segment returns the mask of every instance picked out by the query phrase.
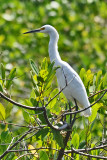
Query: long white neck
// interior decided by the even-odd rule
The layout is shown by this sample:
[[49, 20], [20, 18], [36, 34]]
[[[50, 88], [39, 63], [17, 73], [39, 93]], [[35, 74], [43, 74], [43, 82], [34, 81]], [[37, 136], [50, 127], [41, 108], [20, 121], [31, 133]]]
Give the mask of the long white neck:
[[56, 30], [55, 30], [51, 32], [50, 31], [49, 37], [50, 35], [49, 48], [49, 54], [51, 63], [53, 61], [55, 61], [55, 64], [59, 61], [61, 60], [58, 50], [58, 46], [57, 45], [59, 36]]

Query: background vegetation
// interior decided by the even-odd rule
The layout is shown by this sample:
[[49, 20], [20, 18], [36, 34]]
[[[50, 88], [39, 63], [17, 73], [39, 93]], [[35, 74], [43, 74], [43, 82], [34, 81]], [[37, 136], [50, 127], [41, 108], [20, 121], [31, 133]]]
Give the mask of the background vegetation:
[[[3, 0], [0, 4], [0, 63], [2, 63], [0, 66], [0, 90], [8, 95], [16, 101], [28, 105], [33, 106], [36, 102], [32, 102], [31, 98], [35, 98], [33, 82], [33, 77], [35, 81], [43, 83], [41, 79], [34, 78], [35, 74], [31, 69], [32, 65], [29, 59], [33, 59], [37, 66], [40, 66], [44, 58], [47, 57], [47, 63], [49, 63], [48, 47], [49, 37], [44, 34], [37, 34], [23, 35], [23, 32], [40, 27], [45, 24], [49, 24], [53, 26], [58, 30], [60, 37], [58, 44], [58, 48], [62, 59], [68, 62], [80, 75], [85, 85], [89, 96], [96, 93], [97, 91], [106, 89], [107, 87], [107, 14], [107, 0], [72, 0], [72, 2], [69, 0], [59, 0], [55, 1], [43, 0]], [[10, 143], [13, 136], [19, 135], [28, 129], [16, 126], [14, 124], [23, 125], [28, 125], [30, 124], [35, 125], [29, 114], [11, 103], [5, 101], [0, 98], [1, 106], [0, 104], [1, 117], [0, 115], [1, 123], [0, 127], [1, 137], [1, 143]], [[85, 135], [88, 130], [87, 123], [89, 122], [93, 124], [93, 128], [89, 134], [89, 142], [88, 144], [90, 148], [91, 142], [93, 146], [98, 142], [106, 138], [105, 127], [106, 119], [105, 110], [107, 106], [107, 95], [105, 95], [103, 99], [99, 102], [98, 109], [98, 114], [92, 121], [89, 119], [80, 117], [74, 127], [74, 131], [72, 134], [72, 138], [77, 132], [81, 133], [77, 145], [73, 148], [84, 148], [86, 142], [82, 135]], [[58, 144], [56, 146], [55, 141], [52, 141], [53, 135], [48, 133], [49, 129], [45, 129], [47, 136], [44, 134], [42, 138], [37, 138], [41, 135], [36, 136], [36, 138], [28, 139], [26, 145], [21, 145], [19, 147], [31, 145], [35, 147], [37, 145], [33, 142], [37, 141], [40, 145], [39, 147], [44, 146], [51, 146], [51, 142], [54, 148], [59, 149], [61, 145], [58, 140], [56, 140]], [[10, 159], [16, 159], [21, 153], [10, 153]], [[47, 155], [52, 159], [53, 155], [57, 157], [57, 153], [54, 151], [51, 152], [47, 151]], [[49, 108], [52, 113], [57, 115], [61, 112], [54, 107], [54, 111]], [[56, 77], [53, 81], [52, 89], [57, 87]], [[1, 154], [6, 150], [7, 146], [1, 146], [0, 153]], [[92, 103], [100, 97], [96, 96], [89, 101]], [[69, 141], [68, 148], [69, 150], [71, 145], [75, 145], [73, 142]], [[54, 92], [51, 96], [54, 96], [57, 92], [57, 88]], [[42, 96], [43, 100], [49, 93]], [[99, 153], [92, 152], [91, 154], [99, 155]], [[38, 67], [42, 73], [43, 68], [42, 67]], [[42, 101], [38, 97], [37, 102]], [[5, 116], [3, 111], [4, 107], [6, 115]], [[60, 104], [64, 106], [65, 101]], [[48, 71], [49, 66], [45, 68]], [[13, 125], [9, 125], [8, 123], [13, 123]], [[37, 154], [34, 159], [38, 158]], [[75, 143], [75, 138], [77, 135], [73, 138]], [[26, 156], [26, 160], [30, 158]], [[43, 79], [43, 75], [40, 75]], [[45, 140], [43, 141], [44, 136]], [[57, 139], [55, 136], [54, 139]]]

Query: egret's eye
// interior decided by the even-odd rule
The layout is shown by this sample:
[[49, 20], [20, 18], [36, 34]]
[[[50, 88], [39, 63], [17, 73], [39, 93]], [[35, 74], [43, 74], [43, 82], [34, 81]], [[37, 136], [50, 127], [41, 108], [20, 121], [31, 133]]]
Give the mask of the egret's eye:
[[40, 30], [45, 30], [45, 27], [41, 27], [43, 28], [40, 28]]

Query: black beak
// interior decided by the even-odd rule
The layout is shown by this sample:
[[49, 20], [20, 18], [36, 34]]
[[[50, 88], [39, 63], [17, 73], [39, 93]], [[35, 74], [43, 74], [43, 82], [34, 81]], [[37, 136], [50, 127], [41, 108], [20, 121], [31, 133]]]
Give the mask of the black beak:
[[42, 31], [39, 29], [35, 29], [37, 30], [33, 30], [26, 32], [22, 33], [24, 34], [33, 33]]

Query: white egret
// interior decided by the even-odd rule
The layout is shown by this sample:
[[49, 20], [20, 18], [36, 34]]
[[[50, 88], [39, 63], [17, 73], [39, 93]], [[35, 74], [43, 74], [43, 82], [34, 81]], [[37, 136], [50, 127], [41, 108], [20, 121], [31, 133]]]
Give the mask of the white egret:
[[[86, 90], [82, 81], [79, 76], [73, 69], [69, 64], [61, 60], [58, 50], [58, 46], [57, 45], [59, 37], [59, 35], [56, 29], [50, 25], [45, 25], [41, 27], [41, 28], [26, 32], [23, 34], [38, 32], [42, 33], [46, 33], [49, 34], [50, 38], [49, 45], [49, 54], [51, 63], [53, 61], [55, 62], [55, 66], [60, 66], [59, 70], [58, 68], [56, 72], [56, 73], [58, 84], [60, 88], [61, 89], [65, 87], [65, 89], [63, 91], [64, 94], [68, 100], [68, 101], [75, 100], [80, 107], [81, 108], [86, 108], [90, 106], [90, 101], [89, 103], [88, 97], [86, 91]], [[88, 108], [88, 109], [84, 111], [84, 116], [90, 116], [91, 114], [91, 108]]]

